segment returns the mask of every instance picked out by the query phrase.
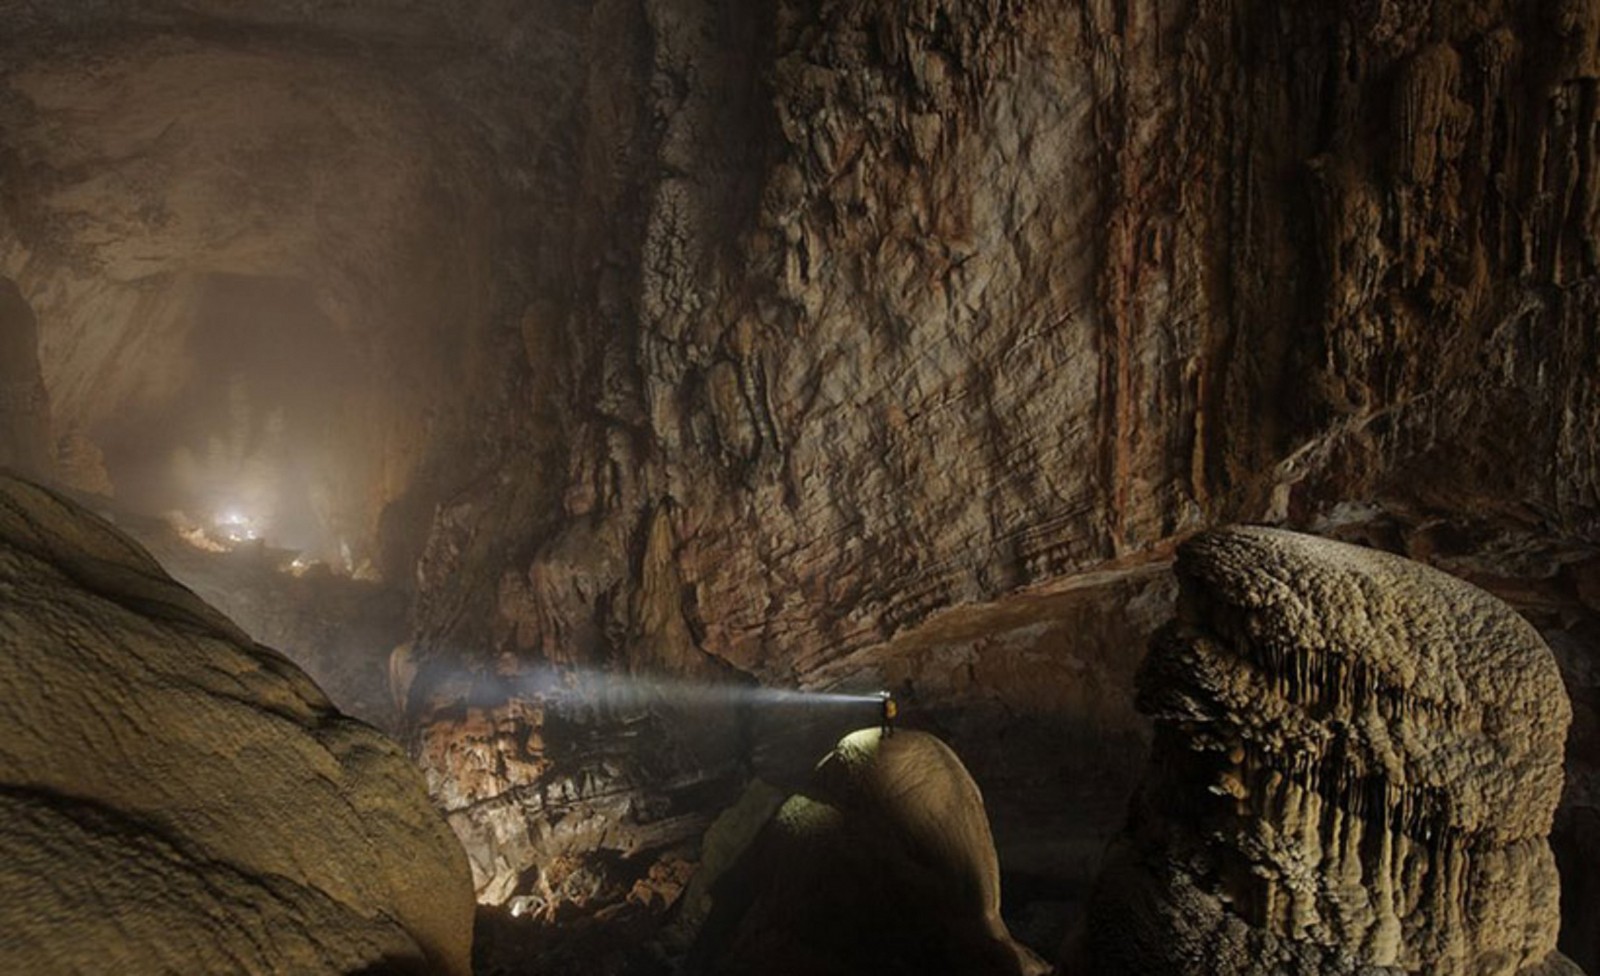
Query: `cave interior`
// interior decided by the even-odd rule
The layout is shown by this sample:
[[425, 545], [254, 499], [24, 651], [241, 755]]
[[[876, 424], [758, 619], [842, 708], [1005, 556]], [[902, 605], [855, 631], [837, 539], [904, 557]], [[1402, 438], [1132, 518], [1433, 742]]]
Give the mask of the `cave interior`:
[[[1275, 526], [1395, 554], [1463, 579], [1512, 607], [1552, 651], [1572, 711], [1549, 838], [1562, 895], [1544, 909], [1574, 964], [1600, 970], [1600, 0], [1344, 0], [1299, 6], [1228, 0], [763, 0], [0, 0], [0, 466], [104, 518], [255, 642], [283, 652], [338, 706], [400, 744], [466, 855], [475, 902], [474, 973], [668, 973], [704, 963], [710, 880], [789, 794], [799, 794], [841, 735], [882, 722], [880, 691], [892, 692], [906, 732], [946, 742], [970, 774], [994, 853], [1003, 931], [1026, 949], [993, 972], [1050, 972], [1085, 921], [1111, 846], [1170, 744], [1140, 697], [1151, 638], [1190, 602], [1174, 553], [1197, 533], [1235, 523]], [[1394, 972], [1533, 972], [1425, 964]]]

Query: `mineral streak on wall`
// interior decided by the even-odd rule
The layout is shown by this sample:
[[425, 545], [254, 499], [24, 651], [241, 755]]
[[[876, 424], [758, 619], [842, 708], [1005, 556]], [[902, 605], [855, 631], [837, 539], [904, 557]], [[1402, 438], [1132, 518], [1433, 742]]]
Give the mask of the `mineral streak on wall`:
[[1507, 973], [1577, 973], [1556, 951], [1560, 886], [1548, 837], [1561, 790], [1563, 745], [1572, 714], [1551, 652], [1528, 623], [1494, 598], [1459, 580], [1391, 555], [1273, 529], [1232, 529], [1205, 535], [1183, 548], [1177, 568], [1183, 589], [1180, 616], [1157, 637], [1139, 675], [1140, 707], [1158, 723], [1154, 754], [1125, 832], [1099, 886], [1079, 964], [1091, 973], [1216, 974], [1375, 971], [1467, 976]]

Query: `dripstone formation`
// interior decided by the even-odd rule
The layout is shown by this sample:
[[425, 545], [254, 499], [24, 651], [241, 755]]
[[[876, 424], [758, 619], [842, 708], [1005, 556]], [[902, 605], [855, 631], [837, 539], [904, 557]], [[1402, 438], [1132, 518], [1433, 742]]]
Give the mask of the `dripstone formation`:
[[0, 972], [64, 974], [275, 973], [467, 976], [472, 927], [472, 888], [465, 856], [427, 798], [421, 776], [396, 744], [336, 711], [307, 676], [281, 656], [248, 640], [236, 627], [166, 575], [149, 556], [104, 522], [47, 491], [0, 475], [0, 728]]
[[1110, 974], [1573, 974], [1581, 971], [1557, 952], [1559, 882], [1547, 837], [1562, 785], [1562, 749], [1571, 713], [1552, 654], [1531, 626], [1495, 598], [1450, 576], [1385, 553], [1277, 530], [1229, 529], [1203, 536], [1183, 548], [1177, 566], [1182, 588], [1179, 616], [1157, 636], [1139, 675], [1139, 706], [1157, 722], [1153, 758], [1117, 849], [1107, 862], [1072, 972]]
[[[1527, 613], [1557, 649], [1577, 713], [1556, 847], [1569, 881], [1565, 952], [1600, 973], [1600, 895], [1578, 880], [1600, 871], [1600, 213], [1600, 0], [1095, 0], [115, 0], [0, 0], [0, 267], [33, 306], [60, 476], [129, 504], [152, 445], [205, 460], [212, 442], [242, 448], [233, 409], [266, 426], [277, 402], [246, 349], [286, 358], [328, 379], [295, 429], [329, 530], [409, 600], [392, 722], [406, 731], [478, 867], [485, 902], [534, 898], [591, 916], [619, 907], [641, 873], [695, 839], [726, 795], [693, 748], [699, 720], [633, 712], [556, 722], [513, 697], [483, 701], [500, 676], [546, 667], [733, 679], [783, 687], [914, 685], [984, 788], [1002, 861], [1075, 893], [1091, 884], [1145, 756], [1128, 654], [1166, 617], [1171, 578], [1148, 569], [1191, 533], [1238, 521], [1369, 538], [1473, 579]], [[687, 761], [618, 768], [640, 737]], [[334, 669], [316, 652], [296, 658], [344, 704]], [[233, 307], [276, 309], [259, 331]], [[199, 472], [233, 475], [229, 450]]]

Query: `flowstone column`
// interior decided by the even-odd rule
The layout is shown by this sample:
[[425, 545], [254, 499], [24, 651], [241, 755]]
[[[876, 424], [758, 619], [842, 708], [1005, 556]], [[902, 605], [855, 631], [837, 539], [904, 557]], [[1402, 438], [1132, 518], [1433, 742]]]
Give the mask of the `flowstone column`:
[[1446, 976], [1578, 973], [1556, 950], [1559, 883], [1548, 837], [1562, 782], [1563, 744], [1572, 713], [1554, 659], [1534, 629], [1502, 602], [1451, 576], [1388, 554], [1278, 530], [1238, 528], [1203, 535], [1182, 549], [1176, 567], [1183, 591], [1177, 618], [1158, 634], [1138, 676], [1139, 707], [1157, 723], [1153, 757], [1124, 832], [1108, 859], [1081, 942], [1069, 951], [1069, 971], [1102, 974], [1427, 974]]

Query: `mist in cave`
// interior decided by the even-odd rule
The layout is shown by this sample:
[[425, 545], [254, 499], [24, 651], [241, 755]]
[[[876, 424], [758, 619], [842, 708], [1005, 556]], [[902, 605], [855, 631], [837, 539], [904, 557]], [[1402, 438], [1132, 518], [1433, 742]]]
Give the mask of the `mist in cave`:
[[198, 287], [188, 338], [180, 353], [185, 374], [178, 389], [142, 409], [108, 418], [93, 437], [103, 450], [113, 498], [137, 512], [154, 515], [172, 512], [178, 523], [197, 526], [224, 542], [261, 541], [349, 571], [349, 538], [341, 536], [334, 503], [347, 454], [338, 431], [338, 419], [356, 404], [366, 379], [350, 343], [316, 307], [314, 294], [297, 282], [213, 274]]

